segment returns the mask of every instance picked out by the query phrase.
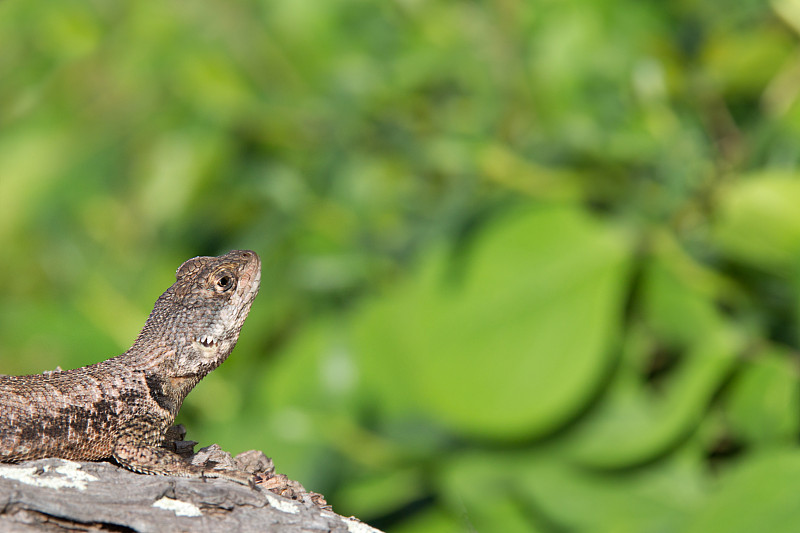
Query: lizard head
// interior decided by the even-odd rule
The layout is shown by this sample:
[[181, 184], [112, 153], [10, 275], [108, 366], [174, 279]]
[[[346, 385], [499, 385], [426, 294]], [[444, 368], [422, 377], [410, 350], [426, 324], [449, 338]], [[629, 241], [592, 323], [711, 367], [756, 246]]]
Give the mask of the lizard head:
[[261, 264], [257, 253], [247, 250], [237, 250], [218, 257], [196, 257], [183, 263], [176, 272], [176, 282], [160, 296], [133, 348], [142, 356], [140, 368], [144, 370], [158, 367], [160, 373], [176, 378], [200, 379], [224, 361], [232, 351], [238, 339], [239, 333], [260, 287]]

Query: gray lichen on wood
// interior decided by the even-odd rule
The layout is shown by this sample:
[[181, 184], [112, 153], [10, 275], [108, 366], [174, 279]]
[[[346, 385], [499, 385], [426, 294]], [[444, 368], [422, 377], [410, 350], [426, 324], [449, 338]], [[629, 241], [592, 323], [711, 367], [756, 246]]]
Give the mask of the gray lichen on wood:
[[222, 479], [198, 479], [136, 474], [109, 463], [77, 462], [50, 458], [12, 465], [0, 465], [0, 531], [85, 531], [90, 532], [113, 531], [153, 532], [172, 531], [213, 532], [222, 531], [375, 533], [379, 531], [355, 519], [342, 517], [306, 496], [314, 493], [295, 493], [296, 499], [285, 498], [260, 487], [252, 488]]

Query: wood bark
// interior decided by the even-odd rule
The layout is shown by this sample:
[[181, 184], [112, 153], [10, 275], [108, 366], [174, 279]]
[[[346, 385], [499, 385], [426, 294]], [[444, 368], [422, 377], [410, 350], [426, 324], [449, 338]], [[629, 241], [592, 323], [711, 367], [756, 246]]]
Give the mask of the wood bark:
[[136, 474], [110, 463], [76, 462], [50, 458], [18, 464], [0, 464], [0, 531], [29, 532], [37, 531], [134, 532], [282, 532], [295, 533], [308, 532], [381, 533], [355, 519], [342, 517], [309, 501], [287, 499], [262, 488], [252, 488], [222, 479], [196, 479]]

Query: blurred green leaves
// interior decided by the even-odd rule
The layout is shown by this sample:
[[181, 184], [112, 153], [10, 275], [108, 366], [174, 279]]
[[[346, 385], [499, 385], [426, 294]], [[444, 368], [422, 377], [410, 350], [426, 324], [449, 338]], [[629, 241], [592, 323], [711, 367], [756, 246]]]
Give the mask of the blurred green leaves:
[[772, 172], [744, 177], [732, 186], [721, 191], [719, 202], [719, 219], [715, 229], [720, 248], [729, 256], [754, 268], [773, 271], [784, 274], [791, 272], [797, 268], [797, 261], [800, 254], [800, 213], [797, 208], [800, 201], [800, 181], [797, 174]]
[[700, 510], [695, 521], [685, 530], [693, 533], [712, 530], [735, 533], [761, 530], [763, 528], [776, 532], [793, 531], [797, 522], [797, 511], [793, 504], [792, 494], [796, 494], [800, 477], [800, 458], [796, 450], [788, 451], [784, 450], [762, 455], [757, 455], [738, 467], [721, 481], [718, 490], [705, 507]]
[[610, 343], [619, 333], [619, 316], [627, 271], [627, 245], [624, 232], [595, 224], [577, 211], [546, 209], [523, 213], [509, 213], [474, 237], [454, 258], [445, 251], [434, 255], [410, 283], [402, 283], [385, 294], [358, 319], [356, 344], [362, 368], [368, 373], [364, 386], [380, 402], [395, 406], [400, 398], [408, 410], [409, 395], [416, 409], [433, 417], [459, 433], [475, 436], [520, 439], [553, 431], [584, 407], [610, 367]]
[[797, 1], [641, 3], [629, 0], [500, 2], [246, 1], [222, 5], [145, 0], [132, 4], [6, 0], [0, 8], [0, 278], [6, 280], [0, 310], [0, 372], [21, 373], [87, 364], [126, 349], [177, 266], [189, 256], [252, 247], [264, 257], [262, 289], [234, 356], [190, 394], [181, 413], [193, 439], [231, 449], [261, 448], [274, 457], [277, 468], [327, 496], [337, 509], [396, 531], [682, 531], [788, 529], [799, 520], [794, 504], [800, 410], [797, 362], [800, 289], [800, 90]]

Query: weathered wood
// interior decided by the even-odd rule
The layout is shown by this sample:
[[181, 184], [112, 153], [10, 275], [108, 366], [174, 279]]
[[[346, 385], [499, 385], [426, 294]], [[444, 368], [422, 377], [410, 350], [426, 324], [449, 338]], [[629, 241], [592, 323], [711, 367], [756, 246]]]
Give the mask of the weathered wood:
[[374, 533], [379, 532], [355, 519], [342, 517], [314, 503], [308, 498], [288, 499], [261, 488], [251, 488], [223, 479], [197, 479], [135, 474], [110, 463], [76, 462], [50, 458], [18, 464], [0, 464], [0, 531], [29, 532], [37, 531], [136, 532], [190, 531], [195, 532], [313, 532]]

